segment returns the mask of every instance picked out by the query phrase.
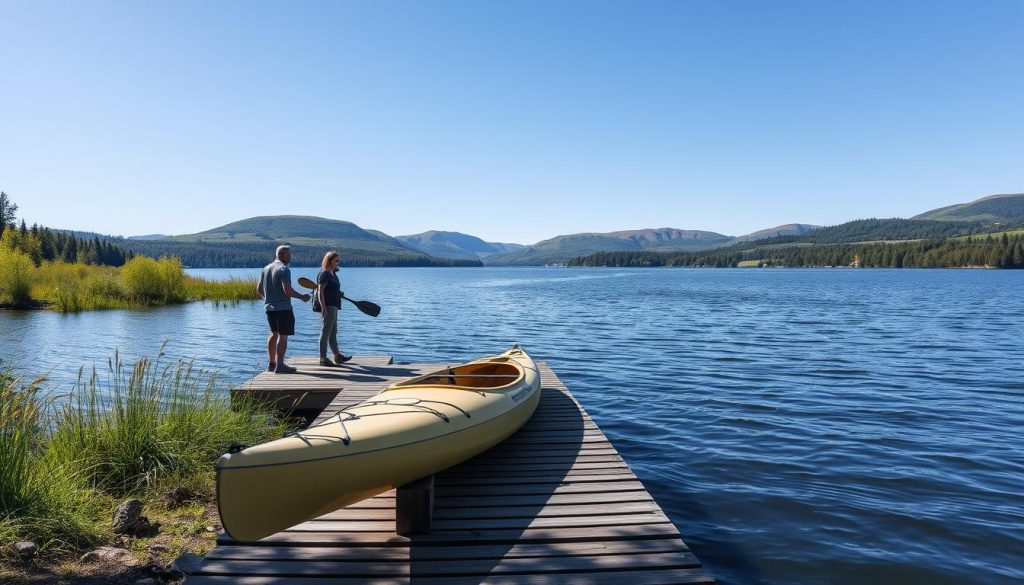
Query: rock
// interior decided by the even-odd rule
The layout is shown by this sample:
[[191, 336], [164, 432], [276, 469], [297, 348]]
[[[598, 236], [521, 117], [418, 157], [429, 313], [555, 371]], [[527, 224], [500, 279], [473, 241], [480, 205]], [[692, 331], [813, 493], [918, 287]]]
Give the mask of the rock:
[[121, 503], [115, 510], [113, 514], [112, 525], [113, 532], [116, 534], [124, 534], [133, 535], [150, 530], [151, 525], [147, 517], [141, 515], [143, 509], [143, 505], [141, 501], [136, 499], [128, 499]]
[[214, 526], [206, 526], [205, 528], [206, 532], [215, 532], [215, 530], [216, 530]]
[[12, 552], [21, 559], [26, 561], [35, 558], [38, 553], [38, 547], [35, 543], [28, 541], [20, 541], [11, 545]]
[[154, 578], [148, 577], [137, 580], [134, 585], [157, 585], [157, 581]]
[[169, 546], [165, 544], [159, 543], [154, 543], [149, 548], [149, 553], [156, 555], [165, 554], [171, 551]]
[[170, 571], [183, 573], [187, 575], [198, 571], [204, 559], [203, 557], [197, 554], [189, 552], [186, 552], [177, 558], [170, 566]]
[[139, 562], [131, 552], [125, 549], [107, 546], [103, 546], [84, 554], [80, 559], [80, 563], [87, 564], [99, 562], [103, 562], [114, 563], [130, 567], [138, 566]]

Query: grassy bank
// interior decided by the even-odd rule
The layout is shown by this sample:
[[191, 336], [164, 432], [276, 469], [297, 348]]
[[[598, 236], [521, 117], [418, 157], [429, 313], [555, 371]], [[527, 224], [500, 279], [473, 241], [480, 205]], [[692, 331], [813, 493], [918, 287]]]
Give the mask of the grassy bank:
[[232, 301], [258, 298], [254, 281], [235, 279], [224, 281], [209, 281], [186, 275], [179, 259], [167, 257], [157, 260], [141, 256], [131, 259], [122, 267], [114, 267], [54, 261], [35, 266], [29, 256], [15, 250], [0, 247], [0, 305], [26, 308], [47, 307], [63, 312], [123, 308], [139, 308], [181, 303], [199, 300]]
[[[110, 526], [111, 510], [126, 497], [142, 499], [150, 519], [186, 518], [161, 528], [159, 538], [171, 547], [183, 547], [184, 538], [206, 531], [214, 494], [214, 463], [232, 442], [253, 444], [280, 437], [287, 426], [258, 405], [230, 405], [227, 389], [219, 385], [213, 373], [194, 369], [188, 360], [165, 365], [159, 356], [126, 366], [115, 355], [104, 372], [82, 377], [70, 395], [58, 396], [44, 392], [45, 380], [25, 381], [6, 371], [0, 372], [0, 576], [21, 566], [7, 545], [23, 539], [37, 543], [43, 558], [54, 562], [73, 558], [85, 548], [114, 541]], [[155, 534], [122, 543], [141, 555]]]

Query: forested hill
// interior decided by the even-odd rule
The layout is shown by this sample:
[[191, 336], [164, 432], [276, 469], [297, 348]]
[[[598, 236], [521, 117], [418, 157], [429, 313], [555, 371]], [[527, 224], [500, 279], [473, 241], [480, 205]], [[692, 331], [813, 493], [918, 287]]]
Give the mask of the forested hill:
[[[978, 222], [960, 221], [940, 221], [893, 218], [889, 219], [876, 219], [872, 218], [853, 221], [833, 226], [823, 227], [803, 234], [779, 236], [762, 240], [757, 244], [773, 244], [802, 242], [819, 244], [826, 243], [845, 243], [877, 241], [931, 239], [963, 236], [991, 231], [993, 226]], [[750, 247], [750, 242], [743, 242], [729, 247]]]
[[913, 219], [923, 219], [945, 221], [979, 221], [993, 223], [1018, 223], [1024, 221], [1024, 194], [1000, 194], [982, 198], [969, 203], [953, 205], [941, 208], [915, 216]]

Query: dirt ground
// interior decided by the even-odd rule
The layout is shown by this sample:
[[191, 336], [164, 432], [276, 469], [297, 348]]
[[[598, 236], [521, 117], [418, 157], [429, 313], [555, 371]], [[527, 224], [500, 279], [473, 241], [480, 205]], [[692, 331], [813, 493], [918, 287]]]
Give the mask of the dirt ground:
[[145, 510], [144, 514], [156, 525], [156, 529], [145, 535], [136, 537], [116, 536], [101, 545], [127, 549], [133, 553], [136, 566], [107, 562], [83, 563], [79, 560], [88, 550], [80, 551], [74, 555], [45, 555], [27, 562], [15, 561], [6, 558], [0, 561], [0, 585], [135, 585], [141, 582], [156, 585], [178, 584], [184, 581], [183, 574], [169, 571], [172, 562], [187, 551], [203, 556], [214, 547], [217, 535], [221, 530], [215, 502], [194, 502], [169, 510]]

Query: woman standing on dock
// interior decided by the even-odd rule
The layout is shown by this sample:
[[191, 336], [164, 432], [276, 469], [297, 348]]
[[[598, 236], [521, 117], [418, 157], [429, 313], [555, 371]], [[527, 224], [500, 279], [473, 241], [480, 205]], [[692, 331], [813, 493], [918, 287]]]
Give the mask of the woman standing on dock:
[[[321, 308], [322, 324], [319, 340], [320, 366], [327, 366], [340, 365], [350, 360], [352, 356], [346, 356], [340, 352], [337, 339], [338, 315], [343, 294], [340, 288], [340, 281], [337, 274], [340, 262], [340, 253], [336, 251], [328, 251], [322, 261], [321, 270], [317, 277], [317, 296]], [[328, 344], [332, 350], [334, 361], [328, 360], [326, 356]]]

